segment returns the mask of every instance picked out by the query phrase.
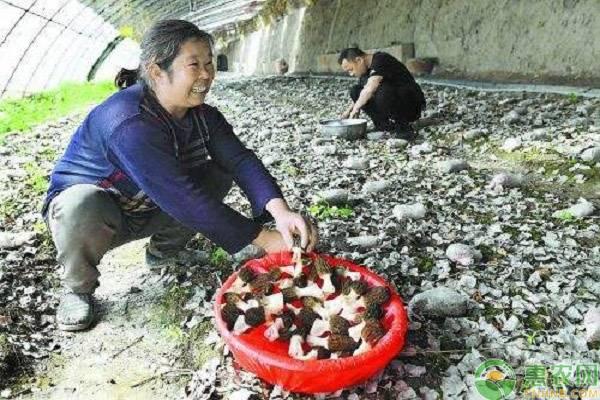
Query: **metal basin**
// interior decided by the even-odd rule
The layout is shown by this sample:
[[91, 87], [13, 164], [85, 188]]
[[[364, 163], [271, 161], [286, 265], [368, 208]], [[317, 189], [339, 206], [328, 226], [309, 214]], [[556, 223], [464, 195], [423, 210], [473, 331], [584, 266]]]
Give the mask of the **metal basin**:
[[329, 120], [321, 120], [319, 123], [319, 130], [322, 136], [332, 138], [337, 138], [351, 140], [365, 138], [367, 121], [364, 119], [331, 119]]

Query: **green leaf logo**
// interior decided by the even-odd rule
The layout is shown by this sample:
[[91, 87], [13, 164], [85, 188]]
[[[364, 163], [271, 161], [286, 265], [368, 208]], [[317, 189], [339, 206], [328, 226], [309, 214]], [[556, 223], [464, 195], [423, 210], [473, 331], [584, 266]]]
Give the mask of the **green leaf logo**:
[[500, 359], [488, 359], [477, 368], [475, 372], [475, 385], [477, 390], [482, 397], [487, 400], [499, 400], [504, 399], [513, 392], [516, 384], [515, 374], [512, 368], [504, 361]]

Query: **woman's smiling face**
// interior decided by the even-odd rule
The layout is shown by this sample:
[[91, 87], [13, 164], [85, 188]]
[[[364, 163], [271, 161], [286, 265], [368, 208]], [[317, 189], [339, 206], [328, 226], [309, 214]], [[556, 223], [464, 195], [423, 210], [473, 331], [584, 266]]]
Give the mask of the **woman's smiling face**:
[[206, 40], [189, 40], [181, 46], [179, 52], [168, 70], [160, 70], [156, 72], [154, 82], [154, 90], [161, 104], [173, 115], [178, 118], [182, 118], [188, 109], [203, 104], [210, 88], [215, 75], [211, 45]]

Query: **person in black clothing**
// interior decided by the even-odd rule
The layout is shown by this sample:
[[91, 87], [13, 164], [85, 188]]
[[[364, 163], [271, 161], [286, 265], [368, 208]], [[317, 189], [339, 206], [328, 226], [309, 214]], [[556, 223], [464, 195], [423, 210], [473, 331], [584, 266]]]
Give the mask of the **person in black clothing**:
[[398, 138], [414, 139], [415, 134], [410, 124], [420, 118], [422, 112], [426, 104], [424, 94], [404, 64], [386, 52], [377, 52], [373, 54], [367, 54], [357, 47], [344, 49], [337, 60], [344, 71], [359, 78], [358, 84], [351, 87], [350, 92], [352, 103], [348, 109], [342, 114], [342, 118], [356, 118], [362, 109], [372, 120], [377, 130], [394, 132]]

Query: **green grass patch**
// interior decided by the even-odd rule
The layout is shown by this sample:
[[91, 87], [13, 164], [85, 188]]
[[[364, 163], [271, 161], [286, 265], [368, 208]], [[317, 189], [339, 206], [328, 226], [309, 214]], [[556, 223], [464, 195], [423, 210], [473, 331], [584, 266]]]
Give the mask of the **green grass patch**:
[[417, 267], [419, 272], [422, 273], [430, 273], [435, 265], [435, 261], [432, 258], [425, 256], [423, 256], [417, 259]]
[[183, 322], [189, 318], [193, 311], [184, 308], [187, 303], [193, 296], [193, 290], [188, 287], [184, 288], [175, 282], [167, 291], [162, 299], [153, 309], [151, 319], [152, 324], [160, 329], [162, 336], [176, 345], [182, 355], [182, 360], [185, 367], [200, 368], [207, 360], [219, 355], [211, 346], [206, 344], [204, 340], [207, 334], [213, 327], [213, 321], [204, 321], [189, 329], [183, 327]]
[[501, 159], [522, 164], [531, 168], [535, 168], [544, 167], [548, 169], [552, 169], [552, 167], [558, 167], [566, 163], [568, 164], [568, 160], [564, 156], [557, 152], [547, 149], [542, 150], [537, 148], [526, 148], [528, 149], [517, 150], [510, 152], [499, 149], [495, 149], [494, 154]]
[[484, 306], [483, 314], [486, 320], [486, 321], [490, 322], [494, 319], [493, 318], [504, 313], [504, 309], [494, 307], [494, 305], [486, 303]]
[[532, 314], [527, 317], [525, 321], [525, 325], [527, 329], [528, 328], [533, 331], [539, 331], [547, 329], [548, 324], [547, 324], [546, 320], [542, 314], [538, 314]]
[[48, 190], [49, 182], [46, 171], [34, 162], [29, 162], [24, 165], [24, 168], [28, 175], [26, 182], [27, 187], [36, 195], [43, 195]]
[[153, 315], [153, 322], [158, 326], [164, 329], [167, 336], [170, 337], [177, 337], [178, 333], [177, 330], [181, 321], [187, 316], [188, 312], [184, 308], [185, 304], [190, 300], [192, 294], [190, 289], [181, 287], [177, 284], [173, 284], [167, 291], [159, 304], [155, 308]]
[[297, 177], [301, 175], [302, 171], [298, 168], [290, 163], [282, 163], [281, 168], [288, 176], [293, 177]]
[[19, 214], [19, 203], [16, 199], [11, 197], [6, 199], [0, 199], [0, 223], [7, 224], [17, 218]]
[[100, 102], [117, 90], [111, 81], [93, 83], [89, 82], [85, 83], [65, 83], [55, 89], [39, 93], [20, 99], [9, 99], [0, 101], [0, 141], [8, 132], [24, 132], [41, 123], [57, 119], [84, 109], [92, 104]]
[[309, 207], [309, 211], [311, 215], [315, 218], [319, 220], [324, 220], [332, 218], [347, 219], [354, 215], [354, 211], [351, 207], [347, 205], [341, 206], [330, 205], [324, 201], [319, 201]]

